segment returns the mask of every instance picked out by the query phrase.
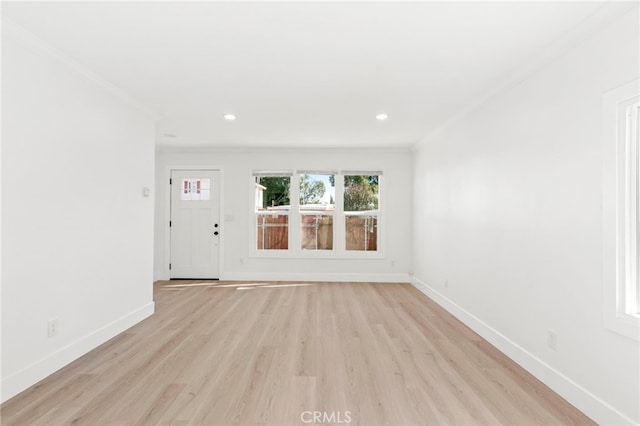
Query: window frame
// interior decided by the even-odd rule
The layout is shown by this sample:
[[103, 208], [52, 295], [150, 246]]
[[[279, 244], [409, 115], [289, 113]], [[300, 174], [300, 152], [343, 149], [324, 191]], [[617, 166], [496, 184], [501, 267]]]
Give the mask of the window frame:
[[[289, 248], [284, 250], [257, 249], [257, 237], [256, 214], [251, 215], [252, 222], [250, 236], [250, 258], [282, 258], [327, 259], [380, 259], [385, 257], [385, 239], [384, 210], [385, 206], [382, 201], [378, 207], [378, 215], [377, 251], [366, 251], [346, 250], [345, 233], [345, 216], [343, 206], [344, 177], [345, 173], [352, 174], [356, 172], [325, 169], [319, 169], [311, 171], [307, 169], [294, 169], [273, 171], [269, 169], [255, 169], [250, 172], [251, 189], [250, 193], [252, 205], [255, 205], [255, 176], [261, 174], [287, 173], [291, 175], [289, 222]], [[300, 213], [299, 192], [299, 181], [302, 174], [335, 175], [335, 185], [334, 208], [333, 212], [318, 211], [323, 215], [331, 213], [333, 217], [333, 250], [302, 250], [301, 245], [301, 218], [304, 213]], [[382, 170], [357, 172], [361, 174], [379, 175], [379, 180], [378, 196], [381, 200], [384, 187]]]
[[[336, 248], [336, 197], [334, 194], [334, 209], [325, 211], [321, 210], [315, 211], [311, 210], [302, 212], [300, 202], [300, 187], [299, 183], [302, 176], [307, 175], [316, 176], [320, 175], [327, 176], [334, 176], [334, 193], [337, 187], [335, 181], [337, 176], [339, 176], [339, 172], [334, 170], [330, 171], [304, 170], [298, 170], [294, 173], [296, 181], [298, 184], [298, 197], [297, 199], [298, 203], [297, 212], [298, 216], [297, 243], [298, 249], [303, 253], [318, 253], [331, 254], [335, 252]], [[302, 233], [301, 229], [303, 216], [318, 216], [316, 215], [327, 216], [331, 216], [333, 221], [333, 233], [332, 237], [333, 245], [333, 249], [317, 249], [313, 250], [309, 249], [302, 249]], [[318, 256], [317, 254], [313, 256]]]
[[[342, 197], [341, 203], [342, 211], [342, 218], [341, 218], [345, 231], [342, 240], [346, 253], [371, 252], [377, 252], [380, 244], [380, 240], [382, 233], [380, 232], [381, 226], [380, 227], [381, 206], [383, 206], [380, 187], [382, 187], [381, 182], [383, 174], [381, 171], [343, 171], [341, 180], [343, 185], [341, 189]], [[378, 191], [377, 195], [378, 199], [378, 208], [374, 211], [344, 211], [344, 192], [346, 188], [345, 181], [347, 176], [378, 176]], [[376, 243], [377, 249], [376, 251], [361, 250], [348, 250], [346, 247], [346, 221], [347, 217], [367, 217], [370, 216], [376, 216], [376, 228], [378, 228], [376, 233], [377, 239]]]
[[637, 276], [640, 261], [638, 257], [638, 243], [640, 239], [638, 232], [638, 173], [640, 173], [638, 123], [640, 111], [640, 80], [637, 79], [606, 93], [603, 97], [603, 115], [604, 135], [603, 158], [603, 255], [604, 313], [605, 327], [614, 332], [640, 341], [640, 303], [638, 299], [640, 291]]
[[[289, 210], [271, 211], [260, 212], [256, 210], [256, 188], [257, 182], [255, 181], [256, 177], [290, 177], [290, 187], [289, 191], [290, 205], [293, 198], [293, 189], [291, 183], [294, 177], [291, 171], [251, 171], [252, 192], [251, 190], [253, 211], [251, 215], [252, 224], [251, 241], [252, 253], [261, 253], [265, 257], [273, 257], [273, 253], [286, 253], [291, 249], [292, 239], [292, 219], [291, 210], [293, 206], [291, 204]], [[257, 218], [261, 216], [277, 216], [279, 215], [288, 217], [287, 226], [288, 226], [287, 235], [287, 249], [260, 249], [257, 247], [258, 239], [258, 229]], [[276, 255], [275, 257], [280, 257]]]

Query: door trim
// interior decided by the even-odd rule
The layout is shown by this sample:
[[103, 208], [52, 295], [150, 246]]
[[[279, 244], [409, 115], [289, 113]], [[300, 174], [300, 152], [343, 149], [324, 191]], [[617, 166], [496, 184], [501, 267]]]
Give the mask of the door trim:
[[[162, 268], [165, 280], [170, 278], [169, 264], [171, 257], [171, 246], [169, 222], [171, 215], [171, 188], [169, 181], [173, 170], [190, 170], [215, 171], [219, 172], [220, 179], [219, 182], [220, 186], [219, 193], [219, 215], [221, 226], [224, 229], [224, 178], [224, 172], [223, 167], [210, 165], [192, 165], [186, 166], [182, 165], [170, 165], [165, 167], [162, 186], [163, 185], [165, 197], [164, 204], [164, 214], [165, 222], [163, 226], [164, 232], [164, 264]], [[219, 279], [224, 280], [224, 250], [223, 250], [226, 231], [220, 233], [219, 244], [219, 254], [218, 258], [219, 266]]]

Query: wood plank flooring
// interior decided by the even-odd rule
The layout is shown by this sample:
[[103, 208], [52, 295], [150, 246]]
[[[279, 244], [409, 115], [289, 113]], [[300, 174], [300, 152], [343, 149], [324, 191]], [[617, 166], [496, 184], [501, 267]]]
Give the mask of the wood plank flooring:
[[391, 425], [525, 425], [595, 424], [592, 421], [409, 284], [365, 283], [261, 283], [170, 281], [155, 283], [156, 314], [3, 404], [0, 413], [2, 425], [291, 425], [314, 424]]

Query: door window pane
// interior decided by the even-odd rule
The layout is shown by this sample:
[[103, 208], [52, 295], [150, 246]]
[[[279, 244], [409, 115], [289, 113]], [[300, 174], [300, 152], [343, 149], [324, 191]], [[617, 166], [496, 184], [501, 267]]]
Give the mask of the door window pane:
[[210, 178], [190, 178], [188, 179], [181, 179], [181, 200], [185, 201], [200, 200], [210, 200]]

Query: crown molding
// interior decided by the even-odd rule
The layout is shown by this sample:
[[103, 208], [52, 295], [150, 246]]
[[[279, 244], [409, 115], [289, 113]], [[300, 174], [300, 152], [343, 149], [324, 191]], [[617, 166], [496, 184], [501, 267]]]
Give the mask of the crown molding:
[[2, 37], [10, 38], [35, 52], [46, 56], [53, 59], [75, 73], [93, 82], [115, 97], [138, 110], [154, 120], [159, 120], [163, 118], [161, 114], [148, 107], [120, 88], [65, 54], [9, 18], [2, 16]]
[[595, 33], [610, 24], [615, 20], [630, 13], [633, 9], [638, 10], [637, 2], [630, 1], [617, 1], [609, 0], [590, 15], [560, 36], [554, 41], [549, 44], [537, 55], [533, 55], [529, 60], [499, 83], [488, 88], [484, 93], [468, 103], [466, 107], [462, 108], [458, 112], [447, 119], [428, 133], [411, 147], [411, 151], [417, 151], [435, 136], [441, 133], [463, 118], [480, 108], [490, 99], [508, 91], [527, 80], [538, 71], [568, 51], [576, 47]]
[[198, 146], [184, 146], [162, 145], [156, 144], [156, 153], [196, 153], [209, 154], [213, 153], [250, 154], [273, 153], [275, 152], [284, 153], [334, 153], [338, 154], [359, 153], [404, 154], [410, 155], [411, 151], [410, 147], [379, 147], [369, 148], [365, 147], [359, 148], [355, 147], [347, 148], [313, 147], [236, 147]]

